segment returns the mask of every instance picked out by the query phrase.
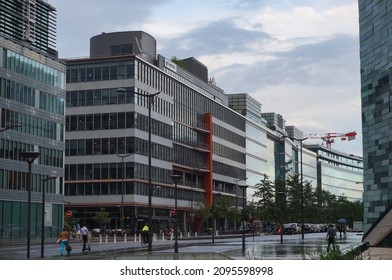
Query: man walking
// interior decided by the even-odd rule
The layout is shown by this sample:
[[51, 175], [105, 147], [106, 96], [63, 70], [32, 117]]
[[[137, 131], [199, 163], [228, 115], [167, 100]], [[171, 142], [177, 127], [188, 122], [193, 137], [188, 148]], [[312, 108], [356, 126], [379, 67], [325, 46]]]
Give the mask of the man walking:
[[82, 234], [83, 241], [83, 245], [82, 252], [83, 252], [87, 249], [86, 245], [88, 240], [88, 236], [89, 232], [86, 225], [84, 225], [80, 230], [81, 236]]
[[335, 250], [335, 242], [336, 232], [335, 228], [333, 224], [331, 224], [327, 232], [327, 234], [326, 238], [328, 242], [327, 249], [327, 253], [329, 253], [331, 245], [332, 245], [332, 250]]

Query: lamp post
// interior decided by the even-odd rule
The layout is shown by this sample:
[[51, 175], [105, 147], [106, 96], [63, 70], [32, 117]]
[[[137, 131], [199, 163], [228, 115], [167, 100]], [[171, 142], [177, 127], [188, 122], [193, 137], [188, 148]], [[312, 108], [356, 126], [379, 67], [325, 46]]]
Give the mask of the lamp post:
[[177, 199], [178, 199], [177, 194], [177, 184], [178, 182], [182, 177], [183, 176], [174, 174], [170, 176], [175, 185], [175, 230], [175, 240], [174, 249], [174, 253], [178, 253], [178, 219]]
[[45, 182], [58, 178], [55, 176], [51, 176], [49, 177], [48, 177], [41, 179], [42, 183], [42, 196], [41, 221], [41, 258], [44, 258], [44, 248], [45, 230], [45, 192], [46, 194], [45, 186]]
[[152, 150], [151, 133], [152, 125], [151, 110], [154, 102], [154, 98], [161, 92], [159, 92], [152, 94], [145, 94], [127, 90], [123, 88], [118, 88], [117, 91], [118, 93], [123, 92], [121, 93], [130, 92], [148, 99], [148, 104], [148, 223], [149, 227], [148, 238], [148, 252], [152, 252], [152, 196], [152, 161], [151, 163]]
[[27, 259], [31, 258], [30, 257], [30, 248], [31, 228], [31, 201], [32, 181], [32, 175], [31, 166], [35, 159], [39, 157], [40, 153], [39, 152], [29, 151], [24, 151], [20, 152], [20, 155], [23, 159], [25, 161], [28, 163], [28, 186], [27, 184], [28, 191], [27, 212]]
[[246, 200], [245, 196], [247, 185], [240, 185], [239, 188], [242, 189], [243, 203], [242, 220], [242, 252], [244, 256], [245, 254], [245, 212]]
[[124, 158], [128, 157], [129, 156], [133, 154], [131, 153], [127, 154], [121, 155], [117, 155], [120, 159], [121, 157], [122, 167], [122, 171], [121, 190], [121, 200], [120, 217], [120, 221], [121, 233], [123, 236], [124, 226], [124, 183], [125, 173]]

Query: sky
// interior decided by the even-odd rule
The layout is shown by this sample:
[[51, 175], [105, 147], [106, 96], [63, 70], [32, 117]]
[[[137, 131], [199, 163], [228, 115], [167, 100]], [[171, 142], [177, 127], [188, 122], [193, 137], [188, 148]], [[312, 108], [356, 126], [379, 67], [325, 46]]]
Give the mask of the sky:
[[[330, 132], [337, 133], [357, 132], [357, 139], [347, 142], [337, 138], [331, 147], [344, 153], [362, 156], [362, 144], [360, 87], [358, 0], [200, 0], [196, 1], [182, 0], [81, 0], [47, 0], [57, 11], [57, 48], [60, 58], [77, 58], [89, 56], [89, 39], [104, 32], [132, 31], [139, 30], [146, 32], [157, 40], [157, 53], [169, 58], [176, 57], [180, 59], [194, 57], [208, 67], [210, 78], [214, 78], [217, 86], [221, 88], [227, 93], [247, 93], [262, 104], [261, 111], [279, 113], [285, 120], [287, 125], [294, 125], [303, 131], [305, 135], [323, 135]], [[321, 143], [321, 140], [306, 140], [304, 144]]]

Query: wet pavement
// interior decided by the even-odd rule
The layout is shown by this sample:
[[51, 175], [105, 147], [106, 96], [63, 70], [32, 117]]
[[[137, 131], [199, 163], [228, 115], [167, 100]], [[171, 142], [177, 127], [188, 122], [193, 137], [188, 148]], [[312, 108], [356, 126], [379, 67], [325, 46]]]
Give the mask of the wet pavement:
[[[88, 253], [82, 253], [82, 240], [72, 240], [71, 245], [73, 249], [70, 256], [60, 256], [60, 246], [55, 244], [55, 240], [45, 243], [44, 250], [44, 259], [136, 259], [140, 260], [147, 259], [160, 259], [164, 260], [177, 259], [232, 259], [241, 260], [245, 259], [254, 260], [264, 259], [273, 260], [305, 260], [318, 259], [319, 252], [325, 252], [327, 244], [325, 240], [325, 233], [314, 233], [310, 234], [305, 234], [303, 241], [300, 235], [284, 235], [282, 245], [280, 241], [280, 236], [274, 235], [247, 235], [245, 239], [245, 251], [242, 250], [242, 235], [216, 236], [213, 244], [210, 236], [200, 236], [196, 238], [178, 238], [179, 249], [177, 254], [174, 254], [174, 240], [160, 239], [153, 241], [152, 253], [147, 252], [147, 246], [142, 246], [137, 236], [129, 237], [125, 240], [119, 238], [115, 240], [111, 238], [106, 239], [94, 238], [92, 244], [92, 250]], [[26, 244], [20, 243], [2, 243], [0, 246], [0, 259], [26, 259]], [[349, 232], [346, 239], [337, 238], [336, 244], [342, 252], [355, 248], [361, 245], [362, 234]], [[32, 241], [30, 248], [30, 253], [31, 259], [41, 259], [41, 245], [39, 241]]]

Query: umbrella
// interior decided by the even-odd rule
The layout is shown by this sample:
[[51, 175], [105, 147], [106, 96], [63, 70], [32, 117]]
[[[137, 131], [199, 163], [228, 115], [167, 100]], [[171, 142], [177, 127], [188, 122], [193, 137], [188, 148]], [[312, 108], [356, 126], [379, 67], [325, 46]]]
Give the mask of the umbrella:
[[339, 223], [347, 223], [347, 220], [343, 218], [340, 219], [336, 221]]

